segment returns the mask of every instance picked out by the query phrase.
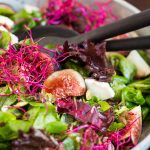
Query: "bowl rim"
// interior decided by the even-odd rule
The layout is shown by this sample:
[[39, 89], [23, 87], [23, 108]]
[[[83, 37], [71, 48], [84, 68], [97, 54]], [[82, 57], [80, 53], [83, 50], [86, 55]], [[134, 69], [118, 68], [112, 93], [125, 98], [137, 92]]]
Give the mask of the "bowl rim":
[[128, 2], [124, 0], [112, 0], [117, 3], [118, 3], [124, 7], [126, 7], [126, 9], [128, 9], [134, 13], [139, 13], [141, 10], [136, 7]]

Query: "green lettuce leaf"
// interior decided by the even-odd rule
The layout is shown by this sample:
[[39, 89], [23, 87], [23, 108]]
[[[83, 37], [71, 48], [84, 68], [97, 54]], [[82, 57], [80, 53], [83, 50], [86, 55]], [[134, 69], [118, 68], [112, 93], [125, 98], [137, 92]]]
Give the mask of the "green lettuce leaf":
[[126, 85], [128, 82], [128, 80], [124, 77], [116, 75], [112, 78], [112, 83], [110, 83], [110, 84], [113, 89], [115, 93], [115, 97], [114, 98], [115, 100], [119, 100], [120, 102], [121, 98], [121, 95], [122, 91], [126, 86]]
[[51, 122], [45, 125], [45, 129], [47, 133], [52, 134], [58, 134], [63, 132], [66, 131], [68, 126], [67, 125], [67, 124], [60, 121], [53, 121], [55, 122]]
[[74, 142], [72, 138], [69, 137], [67, 138], [63, 141], [63, 149], [66, 150], [75, 150], [75, 147]]
[[0, 96], [0, 109], [4, 106], [10, 106], [16, 102], [17, 100], [17, 96], [15, 95], [11, 95], [9, 96]]
[[20, 120], [16, 120], [15, 114], [14, 116], [13, 114], [6, 112], [0, 112], [0, 141], [3, 141], [10, 140], [14, 139], [18, 137], [18, 134], [20, 130], [24, 132], [28, 132], [31, 126], [31, 122], [27, 121]]
[[108, 102], [104, 101], [103, 101], [99, 99], [95, 96], [93, 96], [89, 101], [88, 99], [88, 103], [92, 106], [94, 106], [98, 104], [99, 106], [100, 104], [100, 111], [104, 111], [103, 112], [108, 110], [108, 108], [109, 110], [111, 106], [110, 106]]
[[142, 94], [141, 90], [136, 89], [132, 87], [127, 87], [123, 89], [122, 94], [122, 101], [125, 102], [126, 101], [134, 103], [138, 105], [143, 105], [145, 102], [145, 100]]
[[150, 92], [150, 77], [146, 77], [148, 78], [142, 80], [136, 81], [130, 84], [129, 83], [129, 87], [132, 87], [138, 89], [142, 91], [142, 93], [146, 93], [149, 94]]
[[121, 129], [125, 127], [126, 126], [122, 123], [113, 122], [110, 126], [109, 125], [108, 131], [116, 131]]
[[113, 54], [109, 54], [108, 57], [111, 62], [115, 68], [115, 71], [116, 69], [117, 73], [120, 73], [126, 78], [130, 81], [131, 79], [132, 81], [136, 73], [136, 66], [130, 62], [122, 55], [118, 53], [111, 53]]
[[6, 49], [8, 46], [11, 40], [10, 33], [9, 32], [1, 31], [0, 32], [0, 48], [2, 48]]

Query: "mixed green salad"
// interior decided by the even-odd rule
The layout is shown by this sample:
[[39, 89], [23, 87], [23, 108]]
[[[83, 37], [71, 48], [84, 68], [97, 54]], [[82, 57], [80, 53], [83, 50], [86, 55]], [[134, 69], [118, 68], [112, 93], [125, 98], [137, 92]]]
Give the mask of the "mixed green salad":
[[[142, 122], [149, 119], [150, 109], [150, 68], [148, 56], [144, 51], [138, 51], [134, 50], [126, 53], [112, 52], [106, 52], [105, 45], [101, 43], [95, 44], [89, 41], [86, 41], [79, 45], [70, 44], [66, 41], [63, 45], [54, 45], [50, 43], [44, 47], [40, 46], [37, 42], [32, 39], [32, 35], [29, 31], [29, 37], [20, 42], [14, 32], [21, 30], [24, 26], [28, 30], [39, 25], [54, 24], [64, 24], [74, 29], [78, 27], [83, 30], [78, 32], [86, 32], [106, 23], [108, 23], [105, 19], [113, 16], [111, 9], [108, 5], [109, 1], [104, 4], [96, 3], [99, 9], [93, 12], [92, 9], [76, 1], [58, 1], [58, 8], [55, 1], [50, 0], [47, 9], [40, 10], [32, 6], [26, 6], [17, 13], [11, 8], [5, 5], [0, 5], [0, 85], [0, 150], [66, 150], [127, 150], [132, 148], [138, 143], [142, 130]], [[104, 14], [100, 17], [95, 17], [96, 12]], [[83, 18], [87, 26], [80, 25], [82, 19]], [[98, 25], [91, 18], [99, 19]], [[66, 21], [65, 14], [69, 17]], [[76, 10], [80, 13], [77, 16]], [[108, 11], [111, 12], [108, 17]], [[74, 22], [78, 23], [75, 26]]]

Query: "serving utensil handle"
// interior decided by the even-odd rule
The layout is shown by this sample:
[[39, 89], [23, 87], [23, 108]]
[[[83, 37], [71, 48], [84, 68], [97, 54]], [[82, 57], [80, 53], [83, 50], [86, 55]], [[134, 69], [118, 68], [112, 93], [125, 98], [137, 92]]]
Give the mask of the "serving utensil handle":
[[112, 40], [106, 41], [106, 47], [107, 51], [111, 51], [126, 50], [134, 50], [134, 49], [138, 50], [142, 49], [140, 50], [145, 50], [150, 49], [150, 36], [145, 36], [143, 37], [132, 38], [117, 40]]

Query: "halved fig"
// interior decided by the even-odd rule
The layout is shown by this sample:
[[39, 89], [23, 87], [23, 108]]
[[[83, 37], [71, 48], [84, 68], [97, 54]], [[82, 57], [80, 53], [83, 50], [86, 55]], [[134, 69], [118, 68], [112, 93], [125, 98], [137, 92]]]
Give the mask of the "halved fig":
[[[127, 128], [126, 132], [127, 131], [123, 138], [125, 139], [126, 138], [131, 137], [131, 140], [134, 145], [136, 145], [138, 142], [141, 134], [142, 128], [142, 121], [141, 108], [142, 107], [139, 106], [135, 107], [129, 111], [125, 113], [124, 114], [124, 122], [121, 118], [121, 121], [125, 123], [127, 127]], [[123, 119], [123, 116], [122, 117]]]
[[128, 124], [132, 125], [131, 126], [131, 128], [129, 132], [130, 132], [131, 138], [132, 141], [135, 146], [138, 142], [141, 134], [142, 128], [142, 121], [141, 108], [142, 107], [138, 106], [134, 108], [128, 112], [127, 119]]
[[70, 96], [81, 96], [85, 93], [86, 89], [85, 85], [84, 80], [80, 74], [72, 69], [64, 69], [66, 70], [57, 71], [53, 73], [45, 80], [44, 85], [44, 89], [43, 89], [46, 93], [50, 93], [54, 95], [57, 98], [64, 98]]

